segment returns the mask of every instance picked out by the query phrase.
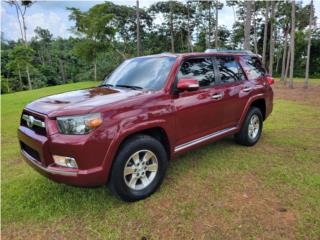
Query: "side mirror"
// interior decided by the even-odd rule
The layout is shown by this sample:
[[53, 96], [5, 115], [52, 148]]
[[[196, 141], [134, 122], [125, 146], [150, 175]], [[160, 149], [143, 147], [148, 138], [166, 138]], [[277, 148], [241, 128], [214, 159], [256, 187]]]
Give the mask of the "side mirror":
[[183, 78], [179, 80], [177, 85], [177, 89], [181, 91], [191, 91], [198, 90], [199, 88], [199, 82], [197, 80], [193, 79], [192, 79]]

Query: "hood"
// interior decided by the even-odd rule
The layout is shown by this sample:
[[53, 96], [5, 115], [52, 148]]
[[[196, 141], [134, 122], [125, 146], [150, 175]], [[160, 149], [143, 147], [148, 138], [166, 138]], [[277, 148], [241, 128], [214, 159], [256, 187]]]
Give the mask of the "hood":
[[73, 91], [41, 98], [27, 105], [26, 108], [39, 113], [49, 115], [50, 117], [59, 115], [78, 114], [88, 113], [98, 107], [124, 100], [137, 95], [143, 94], [144, 92], [127, 89], [119, 89], [100, 87], [95, 87], [95, 88]]

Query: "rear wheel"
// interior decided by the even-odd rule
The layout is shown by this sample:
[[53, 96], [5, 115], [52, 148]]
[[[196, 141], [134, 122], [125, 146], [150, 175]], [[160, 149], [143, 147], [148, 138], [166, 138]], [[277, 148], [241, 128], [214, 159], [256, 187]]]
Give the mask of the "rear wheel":
[[162, 144], [157, 140], [147, 135], [137, 135], [125, 141], [119, 152], [114, 163], [109, 184], [113, 193], [125, 201], [135, 201], [143, 199], [147, 197], [154, 192], [161, 183], [165, 175], [168, 160], [166, 151]]
[[248, 146], [252, 146], [256, 144], [258, 141], [261, 135], [263, 124], [263, 117], [261, 112], [259, 108], [255, 107], [251, 107], [248, 112], [245, 119], [242, 127], [239, 132], [235, 134], [235, 138], [236, 142], [242, 145]]

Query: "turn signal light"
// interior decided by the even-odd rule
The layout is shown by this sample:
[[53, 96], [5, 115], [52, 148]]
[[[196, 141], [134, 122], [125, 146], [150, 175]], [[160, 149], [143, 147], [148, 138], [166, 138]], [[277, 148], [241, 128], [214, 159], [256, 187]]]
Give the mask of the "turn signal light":
[[103, 122], [101, 118], [94, 118], [96, 119], [91, 119], [86, 122], [87, 126], [88, 126], [93, 129], [99, 127], [102, 123]]

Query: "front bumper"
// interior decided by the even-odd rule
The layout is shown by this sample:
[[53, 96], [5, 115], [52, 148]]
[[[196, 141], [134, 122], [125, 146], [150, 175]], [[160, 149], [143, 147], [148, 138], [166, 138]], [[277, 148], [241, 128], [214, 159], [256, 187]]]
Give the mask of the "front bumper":
[[[24, 144], [33, 149], [38, 153], [39, 158], [37, 159], [21, 147], [21, 153], [24, 158], [29, 165], [34, 169], [44, 176], [56, 182], [66, 183], [66, 184], [78, 186], [96, 186], [104, 184], [106, 181], [106, 173], [101, 166], [85, 169], [76, 169], [61, 167], [55, 164], [53, 160], [51, 151], [53, 143], [51, 143], [47, 137], [36, 134], [35, 132], [28, 128], [21, 125], [18, 130], [18, 136], [21, 146]], [[72, 151], [76, 151], [78, 147], [80, 153], [83, 149], [82, 145], [75, 146], [71, 144], [69, 147]], [[84, 161], [86, 157], [85, 155], [82, 159], [78, 158], [78, 160]]]

